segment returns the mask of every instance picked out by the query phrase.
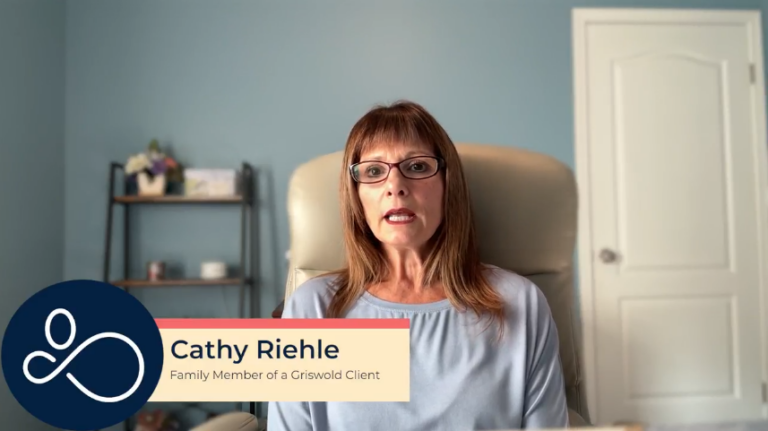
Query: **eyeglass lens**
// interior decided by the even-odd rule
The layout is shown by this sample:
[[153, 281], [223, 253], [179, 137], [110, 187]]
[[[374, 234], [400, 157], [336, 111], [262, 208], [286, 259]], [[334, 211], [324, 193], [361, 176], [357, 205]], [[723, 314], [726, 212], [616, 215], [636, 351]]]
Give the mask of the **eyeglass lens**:
[[[429, 157], [416, 157], [401, 161], [398, 165], [399, 169], [403, 176], [412, 179], [420, 179], [429, 177], [435, 174], [439, 168], [439, 164], [437, 159]], [[377, 182], [387, 178], [390, 168], [388, 164], [376, 161], [368, 161], [357, 164], [353, 169], [353, 174], [356, 180], [364, 183]]]

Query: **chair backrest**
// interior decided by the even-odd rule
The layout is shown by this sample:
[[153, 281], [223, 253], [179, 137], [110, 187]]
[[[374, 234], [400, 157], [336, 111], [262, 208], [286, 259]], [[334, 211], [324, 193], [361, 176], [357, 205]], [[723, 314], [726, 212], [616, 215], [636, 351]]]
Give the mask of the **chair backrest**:
[[[566, 165], [547, 155], [512, 147], [459, 143], [457, 147], [470, 189], [481, 255], [484, 262], [508, 269], [527, 277], [538, 285], [548, 299], [559, 333], [561, 359], [564, 370], [569, 407], [589, 422], [582, 376], [579, 327], [575, 319], [573, 262], [577, 228], [577, 190], [574, 175]], [[289, 268], [285, 295], [286, 299], [307, 279], [341, 267], [344, 263], [343, 235], [339, 214], [338, 184], [342, 166], [342, 151], [316, 158], [298, 167], [290, 181], [288, 199], [290, 242]]]

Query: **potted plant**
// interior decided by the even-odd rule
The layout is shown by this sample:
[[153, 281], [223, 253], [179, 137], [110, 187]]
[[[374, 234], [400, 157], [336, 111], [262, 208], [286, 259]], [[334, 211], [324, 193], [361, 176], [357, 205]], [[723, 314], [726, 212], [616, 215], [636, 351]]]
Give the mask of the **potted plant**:
[[125, 167], [125, 172], [127, 176], [127, 180], [136, 186], [139, 195], [144, 196], [158, 196], [165, 195], [170, 185], [182, 182], [182, 168], [176, 160], [162, 151], [157, 140], [153, 139], [148, 146], [146, 151], [129, 157]]

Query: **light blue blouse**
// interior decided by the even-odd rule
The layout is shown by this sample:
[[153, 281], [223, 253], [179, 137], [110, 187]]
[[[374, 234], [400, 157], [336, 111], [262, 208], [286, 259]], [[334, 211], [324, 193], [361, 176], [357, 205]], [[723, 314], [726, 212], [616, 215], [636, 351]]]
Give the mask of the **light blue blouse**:
[[[488, 266], [488, 278], [501, 294], [507, 306], [506, 328], [500, 343], [493, 325], [483, 332], [486, 321], [481, 321], [471, 312], [462, 313], [452, 307], [448, 300], [424, 304], [403, 304], [388, 302], [365, 293], [347, 314], [348, 318], [410, 318], [411, 336], [411, 402], [273, 402], [268, 405], [268, 430], [274, 431], [468, 431], [546, 428], [565, 428], [569, 425], [562, 370], [558, 349], [558, 334], [547, 302], [539, 288], [526, 278], [494, 266]], [[330, 276], [314, 278], [301, 285], [284, 304], [283, 318], [322, 318], [331, 299]]]

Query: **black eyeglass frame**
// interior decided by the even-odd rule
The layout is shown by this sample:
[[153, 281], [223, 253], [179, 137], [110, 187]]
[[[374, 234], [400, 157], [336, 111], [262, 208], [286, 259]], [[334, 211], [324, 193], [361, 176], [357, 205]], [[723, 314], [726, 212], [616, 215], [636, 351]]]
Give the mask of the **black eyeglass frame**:
[[[355, 182], [362, 184], [376, 184], [387, 180], [393, 168], [398, 169], [405, 178], [413, 180], [424, 180], [435, 176], [445, 167], [445, 160], [436, 156], [413, 156], [394, 163], [374, 160], [367, 160], [358, 162], [353, 164], [348, 167], [350, 175]], [[407, 175], [400, 169], [400, 165], [408, 161], [415, 159], [425, 159], [423, 158], [434, 159], [437, 163], [437, 167], [434, 173], [426, 177], [412, 178]], [[387, 166], [388, 170], [385, 176], [380, 180], [369, 182], [360, 181], [356, 176], [354, 172], [355, 167], [365, 163], [375, 163], [373, 162], [382, 164]]]

